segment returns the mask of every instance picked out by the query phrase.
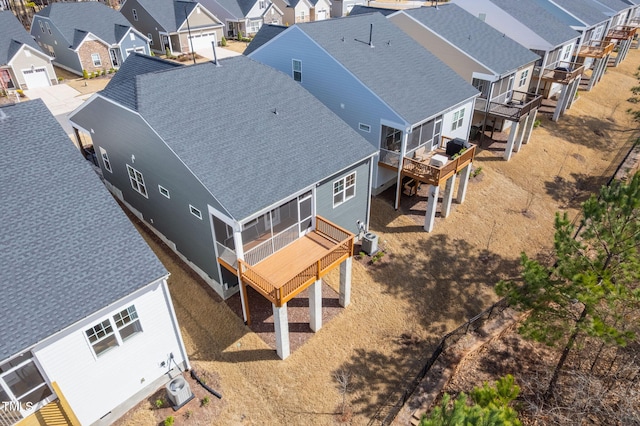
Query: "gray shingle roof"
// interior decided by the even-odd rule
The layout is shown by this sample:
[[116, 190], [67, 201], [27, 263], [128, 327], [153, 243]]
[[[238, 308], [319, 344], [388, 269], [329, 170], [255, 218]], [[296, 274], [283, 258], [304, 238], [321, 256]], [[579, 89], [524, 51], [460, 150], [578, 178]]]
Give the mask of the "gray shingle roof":
[[[604, 14], [603, 10], [605, 10], [602, 6], [597, 5], [596, 2], [589, 0], [553, 0], [557, 5], [566, 10], [573, 15], [589, 26], [596, 25], [608, 20], [608, 16]], [[549, 0], [540, 0], [543, 2], [547, 2]]]
[[268, 24], [264, 24], [254, 38], [249, 44], [243, 53], [244, 55], [248, 55], [276, 36], [282, 32], [287, 29], [287, 27], [278, 25]]
[[516, 19], [549, 43], [553, 47], [559, 46], [571, 40], [576, 38], [580, 35], [577, 31], [573, 30], [542, 7], [534, 2], [518, 0], [490, 0], [496, 5]]
[[[237, 219], [242, 219], [377, 152], [375, 148], [290, 77], [274, 69], [243, 56], [221, 60], [219, 68], [210, 62], [137, 76], [138, 111], [224, 207]], [[170, 87], [179, 87], [182, 92], [190, 95], [173, 97], [171, 107], [167, 107], [165, 93]]]
[[[412, 124], [433, 116], [457, 104], [477, 95], [478, 91], [437, 58], [379, 13], [370, 14], [295, 25], [308, 35], [408, 122]], [[373, 25], [372, 37], [373, 49], [368, 44], [371, 25]]]
[[6, 65], [14, 56], [23, 44], [30, 46], [38, 51], [43, 52], [40, 48], [11, 11], [0, 11], [0, 65]]
[[153, 57], [133, 52], [135, 53], [129, 55], [119, 70], [112, 78], [105, 88], [100, 93], [106, 97], [111, 99], [133, 110], [137, 110], [137, 99], [136, 76], [143, 74], [179, 67], [183, 65], [177, 63], [166, 61]]
[[624, 1], [620, 0], [594, 0], [594, 2], [603, 4], [609, 8], [617, 12], [621, 12], [632, 7], [628, 4]]
[[353, 16], [378, 12], [386, 16], [397, 12], [398, 10], [396, 9], [380, 8], [361, 5], [355, 5], [349, 13], [349, 16]]
[[529, 64], [538, 60], [539, 56], [533, 53], [528, 49], [503, 34], [455, 4], [443, 4], [437, 9], [433, 7], [424, 7], [416, 9], [408, 9], [402, 12], [412, 17], [476, 60], [500, 75], [514, 71], [521, 67]]
[[175, 32], [183, 25], [188, 14], [191, 13], [198, 3], [197, 2], [180, 0], [138, 0], [139, 4], [163, 27], [165, 31], [171, 32]]
[[127, 28], [131, 26], [125, 17], [120, 13], [101, 3], [93, 1], [83, 2], [53, 3], [41, 10], [36, 15], [49, 17], [54, 24], [61, 32], [72, 49], [76, 48], [82, 40], [81, 34], [76, 34], [77, 30], [86, 32], [90, 32], [110, 44], [115, 44], [120, 41], [122, 33], [122, 28], [118, 29], [117, 25], [123, 26]]
[[[0, 121], [0, 186], [2, 190], [0, 209], [3, 230], [0, 234], [0, 267], [3, 272], [0, 330], [0, 360], [9, 357], [109, 305], [167, 274], [165, 269], [121, 210], [46, 107], [39, 99], [0, 108], [6, 117]], [[36, 125], [32, 117], [38, 117]]]
[[258, 0], [202, 0], [201, 3], [206, 6], [209, 10], [213, 10], [215, 8], [210, 7], [210, 3], [216, 2], [220, 5], [237, 19], [244, 18], [251, 10]]

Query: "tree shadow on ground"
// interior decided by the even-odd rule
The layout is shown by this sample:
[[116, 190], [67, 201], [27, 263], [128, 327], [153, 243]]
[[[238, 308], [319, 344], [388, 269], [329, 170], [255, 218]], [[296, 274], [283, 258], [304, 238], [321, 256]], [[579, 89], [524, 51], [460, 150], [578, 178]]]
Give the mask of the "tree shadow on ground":
[[609, 151], [611, 144], [611, 140], [615, 138], [628, 138], [627, 134], [629, 130], [625, 122], [621, 125], [615, 122], [613, 118], [603, 119], [594, 117], [563, 115], [557, 123], [548, 119], [543, 119], [541, 125], [553, 136], [584, 147], [602, 151]]
[[597, 192], [601, 186], [606, 183], [606, 178], [601, 176], [592, 176], [582, 173], [571, 173], [570, 177], [566, 178], [561, 176], [556, 176], [551, 180], [545, 181], [545, 189], [548, 195], [558, 202], [561, 209], [575, 209], [580, 207], [582, 203], [588, 199], [590, 195]]

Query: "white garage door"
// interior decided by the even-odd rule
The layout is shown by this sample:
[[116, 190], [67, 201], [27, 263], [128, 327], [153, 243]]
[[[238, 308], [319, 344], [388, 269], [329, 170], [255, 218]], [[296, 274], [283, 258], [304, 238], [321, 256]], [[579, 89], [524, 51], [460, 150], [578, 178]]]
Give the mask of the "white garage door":
[[39, 87], [45, 87], [50, 86], [50, 81], [47, 74], [46, 68], [42, 68], [28, 69], [22, 71], [28, 90]]
[[[212, 44], [211, 43], [216, 41], [215, 32], [211, 32], [209, 33], [195, 34], [190, 37], [190, 43], [193, 42], [193, 50], [196, 51], [200, 49], [211, 49]], [[191, 48], [191, 44], [189, 44], [189, 48]]]

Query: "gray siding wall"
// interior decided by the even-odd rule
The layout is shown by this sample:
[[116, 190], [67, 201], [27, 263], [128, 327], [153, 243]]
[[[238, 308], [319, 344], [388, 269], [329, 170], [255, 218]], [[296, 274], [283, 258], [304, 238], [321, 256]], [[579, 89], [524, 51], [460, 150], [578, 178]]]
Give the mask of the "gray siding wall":
[[[69, 48], [71, 41], [66, 41], [60, 32], [50, 20], [35, 15], [31, 30], [31, 34], [42, 47], [41, 43], [47, 44], [53, 47], [56, 58], [52, 61], [56, 64], [59, 64], [72, 70], [81, 75], [82, 73], [82, 66], [78, 54]], [[45, 23], [48, 22], [50, 26], [52, 35], [48, 33]], [[44, 28], [44, 32], [41, 31], [39, 23], [41, 21]]]
[[[372, 165], [372, 158], [367, 160], [339, 174], [334, 175], [321, 183], [316, 189], [316, 214], [323, 217], [356, 234], [358, 233], [357, 221], [367, 222], [368, 217], [367, 212], [369, 205], [370, 168]], [[338, 180], [353, 172], [356, 171], [356, 186], [355, 197], [333, 208], [333, 183]]]
[[[152, 39], [151, 48], [156, 51], [163, 51], [160, 38], [159, 31], [166, 31], [153, 18], [146, 10], [141, 7], [137, 0], [127, 0], [123, 7], [120, 11], [131, 24], [135, 28], [146, 36], [151, 33]], [[133, 20], [132, 8], [137, 10], [138, 21]]]
[[474, 72], [486, 74], [494, 74], [493, 71], [482, 65], [472, 58], [415, 21], [406, 15], [402, 14], [398, 14], [388, 18], [402, 29], [416, 41], [429, 51], [435, 55], [469, 83], [472, 82]]
[[[94, 130], [92, 137], [98, 158], [100, 158], [99, 146], [106, 150], [114, 173], [105, 170], [101, 158], [99, 162], [105, 179], [121, 191], [125, 200], [144, 215], [144, 219], [174, 243], [179, 251], [216, 281], [220, 283], [214, 249], [214, 245], [207, 206], [208, 204], [221, 211], [225, 211], [187, 168], [144, 121], [141, 117], [101, 98], [97, 98], [73, 117], [73, 121], [88, 131]], [[143, 176], [148, 195], [148, 200], [133, 189], [128, 177], [127, 164], [139, 171]], [[202, 214], [202, 221], [190, 213], [189, 204], [199, 209]], [[158, 184], [170, 191], [170, 200], [159, 192]]]
[[[120, 49], [122, 57], [122, 61], [126, 59], [128, 55], [126, 51], [128, 49], [132, 49], [141, 47], [145, 47], [145, 54], [150, 54], [149, 44], [138, 34], [132, 31], [126, 35], [122, 40], [120, 44]], [[134, 40], [131, 40], [130, 34], [134, 34]]]
[[[380, 149], [381, 125], [382, 120], [391, 123], [398, 123], [398, 128], [409, 127], [406, 122], [354, 76], [341, 66], [337, 61], [299, 30], [294, 27], [249, 55], [253, 59], [270, 66], [292, 76], [292, 59], [302, 60], [302, 80], [300, 84], [373, 145], [376, 149]], [[370, 126], [371, 132], [366, 132], [359, 129], [359, 122]]]

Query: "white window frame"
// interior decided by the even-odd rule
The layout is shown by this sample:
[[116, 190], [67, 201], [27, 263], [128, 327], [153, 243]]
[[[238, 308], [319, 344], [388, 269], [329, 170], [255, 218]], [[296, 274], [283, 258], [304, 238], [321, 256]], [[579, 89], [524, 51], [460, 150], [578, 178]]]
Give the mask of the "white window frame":
[[[132, 305], [118, 312], [112, 316], [113, 320], [118, 331], [120, 341], [124, 342], [143, 331], [140, 322], [135, 305]], [[133, 329], [134, 331], [124, 337], [123, 330]]]
[[303, 20], [305, 19], [305, 13], [304, 9], [300, 11], [300, 19]]
[[153, 46], [154, 44], [153, 40], [152, 33], [148, 33], [147, 36], [147, 37], [150, 41], [150, 45]]
[[42, 34], [43, 33], [45, 32], [45, 29], [42, 21], [41, 20], [37, 21], [39, 22], [39, 26], [41, 30]]
[[519, 83], [519, 88], [525, 85], [527, 81], [529, 70], [528, 68], [521, 73]]
[[570, 59], [570, 55], [573, 47], [573, 43], [569, 45], [565, 46], [562, 57], [562, 61], [567, 61]]
[[[102, 63], [101, 58], [99, 53], [93, 53], [92, 52], [91, 57], [93, 64], [94, 67], [98, 67], [102, 66]], [[96, 60], [97, 57], [97, 62]]]
[[334, 181], [332, 186], [333, 190], [333, 207], [335, 208], [343, 204], [356, 196], [356, 170], [340, 179]]
[[132, 188], [141, 195], [148, 199], [148, 193], [146, 189], [146, 184], [145, 184], [143, 175], [139, 171], [127, 164], [127, 168], [128, 174]]
[[107, 151], [103, 148], [99, 146], [99, 150], [103, 164], [104, 167], [108, 172], [113, 173], [111, 164], [108, 155]]
[[[106, 318], [87, 329], [85, 329], [84, 334], [91, 348], [93, 353], [96, 358], [101, 356], [120, 345], [114, 324], [110, 320], [109, 318]], [[115, 337], [115, 345], [111, 345], [105, 349], [98, 353], [94, 345], [95, 345], [106, 340], [111, 336]], [[100, 332], [105, 334], [103, 336], [99, 336]], [[96, 341], [92, 341], [93, 336], [95, 336]]]
[[130, 32], [129, 35], [129, 37], [131, 41], [135, 41], [135, 34], [132, 32]]
[[266, 7], [266, 2], [264, 0], [260, 0], [259, 3], [259, 8], [261, 9], [265, 9]]
[[361, 123], [359, 123], [359, 130], [365, 132], [370, 133], [371, 131], [371, 126], [367, 124]]
[[[123, 345], [125, 341], [130, 339], [134, 336], [143, 332], [143, 330], [135, 305], [131, 305], [99, 321], [87, 329], [83, 333], [88, 344], [90, 346], [95, 359], [97, 359], [106, 353]], [[115, 336], [115, 344], [114, 344], [98, 353], [96, 351], [94, 345], [105, 340], [111, 336]], [[96, 334], [95, 329], [100, 326], [103, 330], [110, 329], [109, 333], [97, 338], [93, 343], [90, 334]], [[123, 329], [134, 329], [133, 333], [127, 333], [127, 337], [123, 337]]]
[[[292, 75], [294, 79], [294, 81], [301, 82], [302, 82], [302, 61], [298, 59], [292, 59]], [[297, 64], [297, 68], [296, 70], [296, 66]]]
[[170, 194], [169, 190], [164, 187], [160, 185], [158, 185], [159, 192], [168, 199], [170, 199]]
[[52, 34], [51, 28], [49, 22], [45, 21], [45, 25], [47, 30], [50, 35]]
[[453, 114], [453, 118], [451, 127], [451, 131], [454, 131], [459, 128], [463, 126], [464, 120], [465, 108], [461, 108], [461, 109], [457, 111]]
[[[40, 407], [55, 399], [55, 395], [49, 385], [46, 377], [36, 361], [32, 352], [26, 351], [25, 353], [14, 357], [3, 364], [6, 367], [9, 363], [14, 362], [18, 359], [27, 355], [22, 361], [0, 373], [0, 389], [8, 396], [10, 401], [15, 402], [20, 407], [10, 407], [4, 409], [10, 411], [20, 411], [23, 415], [31, 413]], [[14, 393], [10, 387], [9, 383], [5, 381], [5, 377], [25, 368], [28, 364], [32, 364], [43, 380], [42, 382], [35, 386], [30, 387], [25, 393], [18, 395]], [[46, 387], [49, 389], [49, 395], [45, 397], [41, 400], [35, 403], [27, 402], [22, 402], [23, 399], [37, 390]], [[3, 410], [1, 403], [9, 401], [0, 401], [0, 411]]]
[[132, 14], [134, 21], [138, 21], [138, 16], [137, 11], [136, 9], [132, 9]]
[[191, 214], [201, 220], [202, 220], [202, 215], [201, 210], [197, 209], [197, 208], [190, 204], [189, 205], [189, 209]]

